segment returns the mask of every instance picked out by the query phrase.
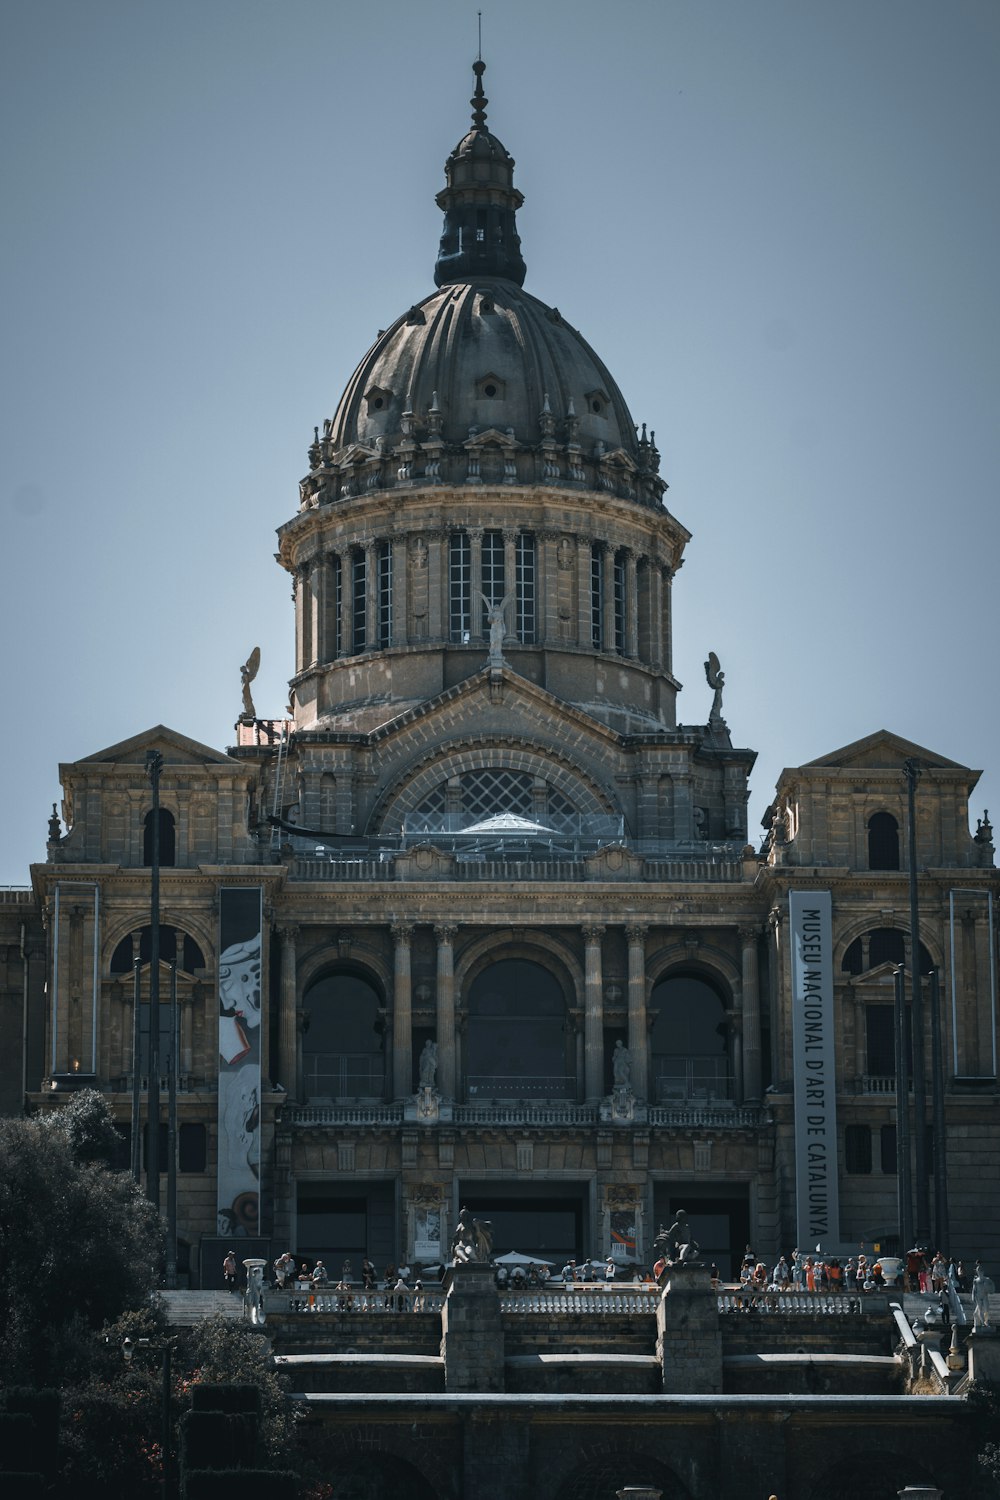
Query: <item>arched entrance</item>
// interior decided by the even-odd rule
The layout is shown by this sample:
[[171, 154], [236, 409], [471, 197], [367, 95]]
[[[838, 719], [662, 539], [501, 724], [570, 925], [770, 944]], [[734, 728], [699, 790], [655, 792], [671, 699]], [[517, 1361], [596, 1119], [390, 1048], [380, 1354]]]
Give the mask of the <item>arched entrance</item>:
[[468, 1099], [567, 1099], [577, 1097], [575, 1042], [568, 1024], [566, 1001], [561, 983], [550, 970], [527, 958], [509, 958], [490, 964], [471, 981], [466, 1002], [467, 1024], [464, 1039], [464, 1067]]
[[650, 1000], [650, 1012], [655, 1016], [650, 1036], [654, 1093], [657, 1103], [725, 1101], [734, 1097], [725, 999], [715, 985], [702, 975], [691, 972], [667, 975], [654, 986]]
[[347, 1099], [381, 1101], [385, 1092], [385, 1030], [379, 990], [369, 978], [356, 971], [336, 970], [315, 981], [304, 994], [303, 1006], [307, 1018], [302, 1043], [303, 1087], [307, 1099]]

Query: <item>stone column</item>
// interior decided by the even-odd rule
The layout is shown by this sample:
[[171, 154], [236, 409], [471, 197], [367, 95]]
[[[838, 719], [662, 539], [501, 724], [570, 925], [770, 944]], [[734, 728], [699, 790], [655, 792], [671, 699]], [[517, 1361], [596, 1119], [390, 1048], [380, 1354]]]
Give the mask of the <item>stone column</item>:
[[482, 550], [483, 528], [468, 528], [470, 548], [470, 641], [477, 642], [483, 640], [483, 613], [479, 595], [482, 591]]
[[515, 597], [512, 608], [509, 605], [505, 623], [507, 635], [519, 638], [517, 626], [518, 602], [516, 595], [516, 551], [517, 531], [512, 529], [504, 529], [502, 535], [504, 546], [504, 595], [514, 593]]
[[638, 616], [637, 560], [634, 550], [628, 549], [625, 553], [625, 633], [624, 650], [627, 657], [635, 659], [638, 655], [638, 637], [639, 633]]
[[647, 1099], [649, 1095], [648, 1036], [646, 999], [645, 950], [646, 926], [631, 925], [626, 928], [628, 947], [628, 980], [627, 995], [628, 1017], [628, 1045], [631, 1056], [631, 1082], [633, 1091], [638, 1099]]
[[665, 671], [671, 674], [673, 669], [672, 630], [672, 586], [673, 572], [667, 567], [663, 570], [662, 583], [662, 625], [663, 653], [662, 664]]
[[394, 945], [393, 1040], [393, 1098], [400, 1099], [412, 1094], [412, 1036], [411, 1015], [412, 1005], [411, 950], [412, 926], [396, 923], [391, 928]]
[[338, 639], [340, 624], [337, 602], [337, 569], [340, 561], [337, 552], [331, 551], [323, 558], [324, 588], [322, 619], [322, 650], [320, 660], [326, 663], [334, 661], [340, 653], [338, 649]]
[[585, 1096], [587, 1102], [594, 1102], [604, 1095], [603, 985], [601, 941], [605, 930], [604, 926], [588, 926], [583, 929], [585, 945], [585, 995], [584, 1028]]
[[408, 622], [409, 572], [411, 551], [408, 536], [401, 536], [397, 542], [390, 542], [390, 595], [391, 601], [390, 616], [391, 622], [390, 643], [395, 646], [406, 645], [408, 637]]
[[650, 558], [648, 566], [650, 664], [657, 669], [664, 665], [663, 645], [663, 574], [661, 566], [654, 558]]
[[740, 928], [739, 935], [742, 946], [742, 1032], [744, 1097], [746, 1103], [758, 1103], [761, 1098], [761, 1038], [758, 967], [758, 930], [754, 928]]
[[278, 928], [282, 943], [281, 950], [279, 1024], [279, 1080], [291, 1101], [299, 1099], [302, 1093], [300, 1077], [297, 1064], [298, 1054], [296, 939], [298, 928], [293, 925], [284, 925]]
[[437, 945], [436, 1004], [438, 1061], [437, 1085], [442, 1096], [447, 1099], [455, 1099], [457, 1081], [456, 1060], [454, 969], [454, 942], [458, 928], [442, 924], [433, 928]]
[[295, 614], [295, 673], [302, 671], [307, 664], [305, 659], [307, 622], [306, 617], [306, 594], [304, 568], [298, 567], [293, 575], [292, 588], [292, 597]]

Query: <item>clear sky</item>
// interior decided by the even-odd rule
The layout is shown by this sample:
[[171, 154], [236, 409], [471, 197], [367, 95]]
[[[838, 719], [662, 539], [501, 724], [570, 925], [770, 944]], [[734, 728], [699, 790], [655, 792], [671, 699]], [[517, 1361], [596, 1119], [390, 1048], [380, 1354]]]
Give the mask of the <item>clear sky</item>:
[[[655, 427], [673, 511], [694, 534], [673, 594], [680, 720], [704, 723], [712, 700], [701, 663], [715, 649], [727, 675], [724, 709], [735, 743], [759, 750], [750, 813], [754, 832], [780, 772], [884, 726], [985, 773], [972, 805], [1000, 822], [1000, 716], [996, 687], [1000, 445], [1000, 5], [988, 0], [482, 0], [489, 122], [516, 159], [528, 290], [560, 308], [610, 366], [637, 420]], [[281, 714], [294, 653], [289, 579], [273, 560], [275, 528], [294, 515], [308, 443], [377, 332], [431, 288], [444, 160], [468, 123], [478, 5], [448, 0], [351, 0], [8, 0], [0, 21], [3, 188], [2, 459], [3, 818], [1, 883], [26, 883], [29, 863], [44, 858], [47, 814], [60, 795], [57, 767], [160, 722], [221, 749], [233, 742], [242, 663], [259, 644], [258, 713]]]

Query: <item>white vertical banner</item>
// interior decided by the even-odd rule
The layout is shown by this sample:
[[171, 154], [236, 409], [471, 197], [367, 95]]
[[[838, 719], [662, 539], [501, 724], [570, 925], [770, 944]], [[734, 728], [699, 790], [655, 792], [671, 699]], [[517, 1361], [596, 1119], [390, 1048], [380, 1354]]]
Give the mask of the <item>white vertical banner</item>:
[[829, 891], [793, 892], [789, 893], [792, 983], [792, 1030], [796, 1180], [796, 1218], [798, 1245], [806, 1255], [820, 1242], [833, 1246], [840, 1241], [838, 1176], [831, 897]]
[[261, 1021], [263, 994], [261, 967], [262, 927], [262, 887], [221, 887], [219, 894], [219, 979], [218, 1190], [218, 1234], [228, 1238], [253, 1238], [259, 1234], [260, 1214], [259, 1176], [260, 1158]]

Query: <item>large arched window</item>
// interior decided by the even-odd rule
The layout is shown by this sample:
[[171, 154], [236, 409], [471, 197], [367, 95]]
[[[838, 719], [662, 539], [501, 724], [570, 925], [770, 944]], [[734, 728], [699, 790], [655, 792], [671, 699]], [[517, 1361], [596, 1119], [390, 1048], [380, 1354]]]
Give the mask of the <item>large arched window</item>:
[[664, 1103], [692, 1100], [729, 1099], [733, 1093], [724, 1000], [714, 986], [699, 975], [681, 974], [664, 978], [653, 988], [650, 1007], [655, 1018], [651, 1033], [651, 1049], [655, 1098]]
[[484, 1098], [575, 1098], [576, 1092], [574, 1041], [568, 1029], [565, 999], [560, 983], [550, 971], [527, 959], [504, 959], [489, 966], [474, 979], [468, 991], [464, 1062], [469, 1100]]
[[351, 1098], [382, 1099], [385, 1089], [384, 1023], [379, 992], [371, 981], [358, 973], [338, 971], [317, 980], [306, 992], [303, 1002], [307, 1020], [303, 1036], [303, 1085], [308, 1098]]
[[[176, 861], [175, 821], [172, 812], [161, 808], [158, 815], [159, 831], [159, 865], [169, 867], [174, 866]], [[151, 809], [146, 815], [144, 821], [143, 863], [147, 868], [153, 865], [153, 844], [154, 814]]]
[[900, 870], [900, 863], [899, 833], [897, 819], [887, 812], [877, 812], [872, 815], [868, 822], [868, 865], [871, 870]]

